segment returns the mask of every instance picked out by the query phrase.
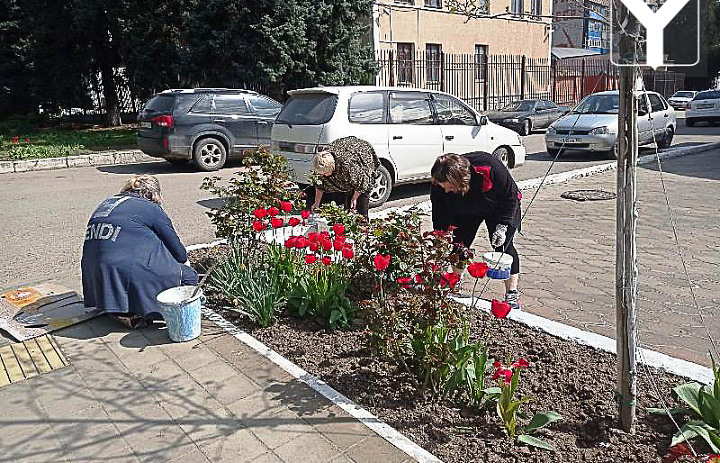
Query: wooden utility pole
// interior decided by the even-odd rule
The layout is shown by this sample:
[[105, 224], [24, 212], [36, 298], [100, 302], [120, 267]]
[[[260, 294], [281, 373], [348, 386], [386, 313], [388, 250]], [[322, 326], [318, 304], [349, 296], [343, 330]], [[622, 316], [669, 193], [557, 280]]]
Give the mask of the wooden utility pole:
[[[637, 82], [638, 66], [620, 66], [619, 99], [618, 150], [617, 154], [616, 257], [616, 303], [619, 422], [621, 429], [631, 433], [634, 429], [636, 405], [636, 299], [638, 274], [636, 252], [636, 165], [638, 153], [637, 102], [634, 92]], [[619, 33], [619, 63], [630, 64], [637, 64], [637, 50], [635, 39], [638, 29], [637, 22], [621, 2], [616, 0], [614, 4], [614, 26]], [[624, 31], [619, 28], [619, 24], [623, 25]]]

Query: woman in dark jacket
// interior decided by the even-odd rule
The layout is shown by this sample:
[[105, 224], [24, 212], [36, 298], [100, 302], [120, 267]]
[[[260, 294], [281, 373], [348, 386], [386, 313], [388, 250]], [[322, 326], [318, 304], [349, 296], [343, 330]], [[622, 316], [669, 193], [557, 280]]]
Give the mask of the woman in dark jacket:
[[156, 296], [164, 290], [176, 286], [197, 284], [197, 273], [186, 264], [188, 256], [169, 218], [160, 205], [162, 199], [158, 180], [150, 175], [140, 175], [129, 180], [118, 196], [113, 196], [102, 202], [92, 215], [86, 229], [81, 266], [85, 307], [96, 307], [116, 316], [126, 324], [133, 328], [145, 326], [147, 321], [160, 318]]
[[454, 225], [454, 242], [470, 248], [481, 223], [485, 222], [489, 234], [491, 246], [498, 252], [503, 252], [513, 257], [513, 261], [509, 279], [505, 280], [506, 291], [505, 300], [514, 308], [519, 308], [518, 283], [520, 265], [518, 253], [513, 244], [514, 232], [520, 228], [520, 192], [508, 170], [499, 159], [485, 152], [474, 152], [463, 155], [449, 154], [438, 157], [431, 171], [432, 179], [431, 195], [433, 228], [437, 230], [447, 230]]
[[374, 186], [376, 173], [379, 166], [379, 161], [372, 146], [367, 142], [351, 136], [338, 139], [329, 144], [326, 150], [316, 154], [313, 160], [313, 169], [317, 176], [315, 184], [315, 200], [312, 208], [318, 208], [325, 193], [335, 193], [343, 196], [346, 209], [355, 210], [368, 219], [369, 203], [369, 194]]

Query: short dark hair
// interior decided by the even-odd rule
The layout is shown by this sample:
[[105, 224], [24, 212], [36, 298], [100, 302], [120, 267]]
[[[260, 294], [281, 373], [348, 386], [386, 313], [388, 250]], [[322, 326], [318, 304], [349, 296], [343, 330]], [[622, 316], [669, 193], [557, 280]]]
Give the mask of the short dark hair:
[[450, 183], [460, 194], [465, 194], [469, 191], [471, 176], [471, 166], [469, 161], [466, 157], [451, 153], [439, 156], [435, 162], [431, 170], [431, 174], [433, 183]]

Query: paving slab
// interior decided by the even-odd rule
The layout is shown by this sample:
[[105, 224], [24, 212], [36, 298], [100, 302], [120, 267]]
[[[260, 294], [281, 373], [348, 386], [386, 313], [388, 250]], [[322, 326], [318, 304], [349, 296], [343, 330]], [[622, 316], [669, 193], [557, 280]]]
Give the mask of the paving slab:
[[[201, 337], [186, 343], [172, 343], [163, 324], [132, 332], [108, 317], [102, 316], [55, 333], [55, 339], [69, 366], [41, 374], [0, 388], [1, 428], [0, 443], [11, 461], [41, 461], [200, 462], [299, 462], [351, 461], [355, 462], [406, 461], [409, 457], [337, 406], [213, 323], [204, 319]], [[384, 455], [402, 454], [387, 460]]]

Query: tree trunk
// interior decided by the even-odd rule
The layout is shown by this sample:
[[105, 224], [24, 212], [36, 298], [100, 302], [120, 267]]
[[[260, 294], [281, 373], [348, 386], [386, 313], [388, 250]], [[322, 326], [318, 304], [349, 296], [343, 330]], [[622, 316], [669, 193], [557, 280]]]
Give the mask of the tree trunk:
[[115, 84], [113, 67], [107, 58], [107, 53], [103, 53], [101, 57], [101, 74], [103, 91], [103, 95], [105, 102], [106, 117], [105, 122], [107, 126], [118, 126], [122, 124], [119, 107], [116, 84]]

